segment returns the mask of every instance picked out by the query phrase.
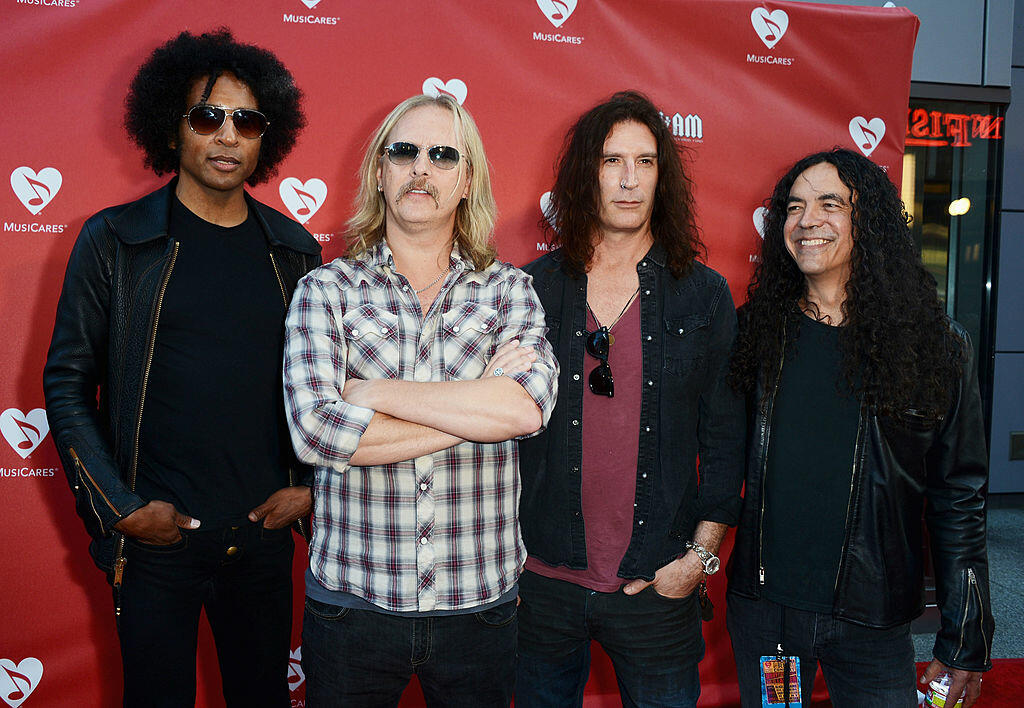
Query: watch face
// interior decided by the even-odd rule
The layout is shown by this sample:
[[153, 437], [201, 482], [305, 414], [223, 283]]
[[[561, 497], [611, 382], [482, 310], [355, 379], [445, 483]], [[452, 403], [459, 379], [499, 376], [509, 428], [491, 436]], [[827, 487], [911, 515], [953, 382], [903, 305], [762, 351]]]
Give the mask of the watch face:
[[717, 572], [720, 568], [720, 561], [718, 557], [713, 557], [705, 563], [705, 570], [706, 574], [711, 575]]

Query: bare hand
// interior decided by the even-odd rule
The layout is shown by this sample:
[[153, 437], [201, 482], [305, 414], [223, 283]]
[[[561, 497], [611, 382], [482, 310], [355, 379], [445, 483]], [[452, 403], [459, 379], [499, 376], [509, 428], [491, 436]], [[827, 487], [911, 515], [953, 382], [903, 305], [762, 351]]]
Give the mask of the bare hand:
[[284, 487], [275, 492], [264, 502], [249, 513], [248, 517], [251, 522], [258, 522], [261, 518], [265, 529], [277, 529], [286, 527], [298, 519], [309, 514], [312, 504], [312, 497], [311, 490], [308, 486]]
[[369, 408], [376, 410], [371, 401], [371, 394], [376, 381], [373, 380], [348, 379], [345, 384], [342, 395], [344, 401], [353, 405]]
[[919, 680], [921, 684], [927, 685], [939, 674], [944, 671], [950, 674], [951, 682], [947, 694], [950, 698], [946, 704], [953, 705], [962, 692], [966, 689], [963, 701], [962, 708], [969, 708], [980, 698], [982, 678], [982, 672], [975, 672], [948, 667], [937, 659], [933, 659], [927, 667]]
[[533, 362], [537, 360], [537, 355], [533, 348], [528, 346], [519, 346], [519, 340], [511, 340], [499, 346], [493, 354], [480, 378], [485, 378], [489, 376], [493, 376], [496, 369], [501, 368], [504, 374], [527, 372], [531, 367]]
[[639, 579], [633, 580], [622, 588], [627, 595], [635, 595], [649, 586], [653, 586], [654, 591], [660, 595], [670, 598], [684, 598], [691, 594], [704, 578], [703, 564], [692, 549], [684, 556], [668, 564], [657, 570], [653, 581], [647, 581]]
[[194, 529], [200, 527], [200, 521], [179, 512], [171, 503], [154, 500], [125, 517], [115, 524], [114, 528], [128, 536], [152, 545], [171, 545], [182, 539], [179, 528]]

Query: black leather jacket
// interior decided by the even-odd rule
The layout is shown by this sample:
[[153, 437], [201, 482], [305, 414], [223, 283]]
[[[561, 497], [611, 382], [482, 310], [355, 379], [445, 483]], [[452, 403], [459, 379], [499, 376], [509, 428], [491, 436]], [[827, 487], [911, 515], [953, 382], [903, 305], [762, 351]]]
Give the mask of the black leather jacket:
[[[908, 622], [923, 612], [922, 516], [926, 522], [935, 570], [941, 623], [934, 647], [934, 657], [951, 667], [975, 671], [991, 669], [990, 650], [994, 624], [990, 609], [986, 541], [985, 495], [988, 477], [986, 444], [975, 357], [966, 332], [955, 322], [951, 325], [966, 343], [969, 355], [950, 410], [937, 426], [929, 426], [911, 410], [895, 420], [862, 404], [853, 460], [853, 474], [846, 519], [846, 532], [834, 594], [834, 617], [861, 625], [883, 628]], [[764, 571], [760, 564], [762, 496], [772, 421], [772, 408], [781, 370], [781, 362], [769, 395], [761, 404], [764, 382], [759, 382], [757, 397], [752, 403], [745, 500], [732, 557], [729, 590], [744, 596], [759, 598]]]
[[[178, 244], [167, 236], [170, 207], [176, 180], [167, 185], [137, 201], [103, 210], [86, 220], [69, 258], [43, 379], [48, 421], [65, 473], [75, 495], [77, 511], [93, 539], [89, 549], [98, 567], [111, 573], [124, 542], [112, 526], [148, 502], [133, 492], [138, 452], [138, 434], [162, 297], [174, 265]], [[286, 304], [299, 278], [321, 262], [319, 245], [301, 225], [246, 195], [248, 205], [267, 237], [269, 252]], [[290, 484], [305, 483], [306, 470], [296, 461], [289, 474]]]

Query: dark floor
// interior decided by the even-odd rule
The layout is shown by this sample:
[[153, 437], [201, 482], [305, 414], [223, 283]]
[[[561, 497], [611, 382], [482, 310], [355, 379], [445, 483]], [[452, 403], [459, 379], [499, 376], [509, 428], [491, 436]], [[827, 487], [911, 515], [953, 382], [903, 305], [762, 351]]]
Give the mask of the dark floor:
[[[995, 619], [995, 633], [993, 639], [992, 658], [1024, 658], [1024, 569], [1024, 494], [1008, 495], [991, 495], [989, 499], [988, 522], [988, 549], [990, 568], [990, 585], [992, 608]], [[934, 631], [914, 635], [917, 661], [927, 661], [931, 659]], [[915, 623], [914, 629], [926, 629], [929, 622], [926, 614], [925, 621]]]

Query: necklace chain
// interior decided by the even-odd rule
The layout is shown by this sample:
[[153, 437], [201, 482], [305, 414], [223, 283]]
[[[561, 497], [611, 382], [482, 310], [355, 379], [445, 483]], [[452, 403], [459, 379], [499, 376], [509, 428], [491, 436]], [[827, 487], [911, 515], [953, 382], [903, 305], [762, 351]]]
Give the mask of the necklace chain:
[[419, 289], [414, 289], [414, 294], [419, 294], [429, 289], [438, 283], [449, 271], [450, 271], [451, 267], [450, 264], [447, 268], [440, 272], [436, 278], [423, 288]]
[[[617, 323], [625, 313], [638, 294], [640, 289], [639, 284], [637, 288], [627, 301], [618, 315], [606, 329], [611, 330]], [[596, 315], [590, 306], [589, 301], [585, 303], [588, 310], [589, 310], [599, 328], [602, 326]]]

